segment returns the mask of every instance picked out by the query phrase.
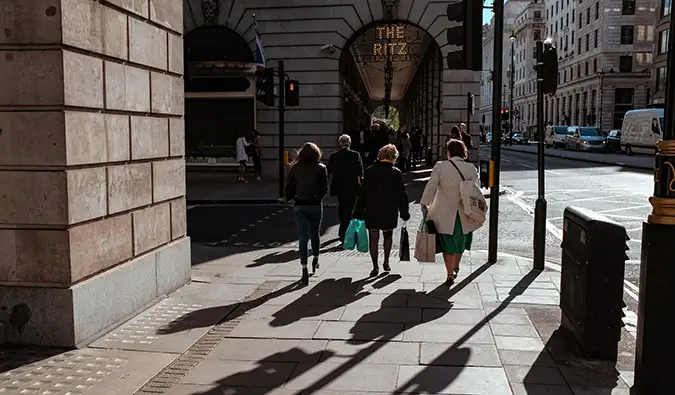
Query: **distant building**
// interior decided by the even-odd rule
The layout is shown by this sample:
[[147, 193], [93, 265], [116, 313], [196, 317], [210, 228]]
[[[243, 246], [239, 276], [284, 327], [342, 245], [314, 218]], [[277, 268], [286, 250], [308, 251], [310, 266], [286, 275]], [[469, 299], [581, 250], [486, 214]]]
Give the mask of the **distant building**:
[[651, 73], [651, 96], [649, 104], [653, 106], [663, 107], [665, 98], [665, 90], [667, 71], [667, 56], [669, 45], [669, 31], [671, 14], [672, 0], [656, 0], [655, 23], [655, 42], [653, 54], [653, 63]]

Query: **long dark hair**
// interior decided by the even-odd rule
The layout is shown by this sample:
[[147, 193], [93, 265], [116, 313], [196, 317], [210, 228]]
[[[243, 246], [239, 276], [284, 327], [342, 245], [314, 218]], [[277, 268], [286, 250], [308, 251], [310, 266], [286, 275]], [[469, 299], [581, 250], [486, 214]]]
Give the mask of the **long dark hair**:
[[322, 152], [316, 144], [310, 142], [306, 142], [303, 146], [297, 153], [292, 165], [293, 166], [301, 164], [314, 164], [320, 161], [322, 156]]

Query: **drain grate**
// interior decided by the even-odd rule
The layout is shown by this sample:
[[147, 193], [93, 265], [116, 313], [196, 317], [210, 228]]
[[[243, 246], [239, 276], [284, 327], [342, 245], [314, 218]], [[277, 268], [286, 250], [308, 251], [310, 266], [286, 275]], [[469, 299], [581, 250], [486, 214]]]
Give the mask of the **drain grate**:
[[265, 297], [275, 291], [283, 283], [279, 281], [267, 281], [262, 284], [252, 293], [245, 298], [243, 302], [218, 324], [201, 337], [195, 344], [141, 388], [135, 395], [149, 395], [162, 394], [186, 375], [210, 353], [246, 316], [247, 312], [261, 305], [267, 301]]

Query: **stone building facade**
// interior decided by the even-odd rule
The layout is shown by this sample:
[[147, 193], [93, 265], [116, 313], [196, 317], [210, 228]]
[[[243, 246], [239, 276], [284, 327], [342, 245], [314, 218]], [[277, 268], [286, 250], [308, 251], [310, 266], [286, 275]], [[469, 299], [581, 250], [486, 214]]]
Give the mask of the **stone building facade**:
[[649, 104], [656, 107], [664, 107], [665, 95], [666, 78], [668, 70], [667, 57], [669, 46], [670, 22], [672, 7], [672, 0], [655, 0], [657, 5], [655, 13], [656, 17], [655, 24], [655, 39], [652, 70], [651, 89], [652, 93]]
[[559, 85], [556, 95], [545, 99], [545, 119], [548, 124], [595, 126], [605, 131], [620, 128], [626, 111], [646, 107], [650, 93], [650, 71], [654, 41], [654, 13], [653, 0], [632, 0], [562, 1], [546, 0], [547, 34], [557, 46], [559, 57]]
[[0, 321], [6, 325], [7, 342], [69, 347], [83, 345], [190, 280], [190, 244], [186, 234], [183, 110], [183, 4], [181, 0], [6, 0], [2, 2], [0, 50], [0, 234]]

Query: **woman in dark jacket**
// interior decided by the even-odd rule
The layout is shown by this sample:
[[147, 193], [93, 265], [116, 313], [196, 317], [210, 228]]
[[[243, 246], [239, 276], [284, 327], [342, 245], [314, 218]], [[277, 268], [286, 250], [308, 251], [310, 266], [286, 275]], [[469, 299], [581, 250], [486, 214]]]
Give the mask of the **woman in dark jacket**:
[[397, 227], [399, 214], [405, 222], [410, 218], [407, 194], [401, 171], [394, 166], [398, 157], [398, 152], [395, 146], [390, 144], [380, 149], [377, 157], [378, 161], [366, 170], [361, 191], [357, 201], [354, 213], [355, 218], [365, 220], [366, 226], [369, 231], [369, 247], [373, 265], [373, 269], [370, 275], [374, 277], [379, 274], [378, 258], [379, 252], [378, 247], [381, 230], [383, 234], [384, 259], [383, 268], [386, 272], [390, 271], [389, 259], [393, 242], [393, 230]]
[[328, 179], [326, 166], [321, 163], [321, 151], [314, 143], [306, 143], [299, 152], [290, 170], [285, 191], [287, 201], [295, 200], [294, 214], [299, 236], [299, 247], [301, 255], [302, 275], [301, 282], [305, 285], [309, 284], [308, 263], [308, 243], [311, 239], [313, 257], [312, 269], [314, 273], [319, 267], [320, 231], [323, 213], [322, 202], [328, 191]]

